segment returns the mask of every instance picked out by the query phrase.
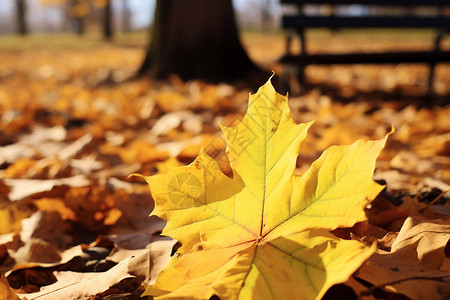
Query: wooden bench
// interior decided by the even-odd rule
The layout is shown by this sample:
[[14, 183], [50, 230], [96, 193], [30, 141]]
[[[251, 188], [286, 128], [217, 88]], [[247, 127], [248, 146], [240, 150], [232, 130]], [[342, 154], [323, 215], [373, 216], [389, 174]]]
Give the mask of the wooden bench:
[[[428, 83], [429, 92], [432, 88], [435, 65], [440, 62], [450, 62], [450, 51], [441, 50], [440, 44], [444, 34], [450, 32], [450, 0], [317, 0], [281, 0], [282, 4], [295, 6], [298, 11], [294, 14], [285, 14], [282, 18], [282, 25], [288, 32], [286, 43], [286, 54], [278, 60], [285, 65], [295, 67], [296, 75], [300, 83], [304, 84], [304, 67], [313, 64], [317, 65], [324, 64], [375, 64], [412, 63], [427, 63], [430, 67]], [[333, 29], [348, 28], [424, 28], [437, 30], [433, 48], [428, 51], [407, 51], [372, 53], [317, 54], [309, 54], [306, 50], [306, 44], [305, 31], [310, 28], [329, 28]], [[357, 5], [368, 8], [372, 6], [397, 7], [405, 8], [410, 10], [421, 7], [434, 7], [439, 13], [435, 15], [422, 16], [417, 14], [397, 15], [380, 15], [376, 14], [368, 15], [344, 15], [332, 13], [328, 15], [305, 15], [303, 6], [308, 5], [330, 5], [332, 9], [337, 6], [344, 7], [351, 5]], [[296, 35], [300, 40], [300, 54], [292, 54], [292, 40]]]

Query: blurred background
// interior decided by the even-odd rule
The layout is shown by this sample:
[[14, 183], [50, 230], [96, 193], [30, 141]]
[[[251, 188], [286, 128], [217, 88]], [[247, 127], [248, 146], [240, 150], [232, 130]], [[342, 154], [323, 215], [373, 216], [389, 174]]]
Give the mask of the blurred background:
[[[286, 73], [285, 65], [277, 63], [286, 52], [286, 41], [293, 31], [282, 29], [282, 15], [299, 14], [296, 5], [283, 5], [278, 0], [236, 0], [221, 1], [214, 5], [218, 14], [203, 8], [203, 17], [198, 8], [192, 8], [185, 14], [203, 22], [193, 26], [192, 19], [180, 20], [176, 12], [166, 8], [157, 9], [155, 0], [6, 0], [0, 2], [0, 50], [11, 50], [26, 47], [49, 50], [59, 46], [78, 47], [109, 47], [116, 50], [120, 47], [127, 47], [129, 62], [113, 69], [114, 62], [110, 60], [110, 69], [102, 74], [115, 80], [129, 78], [136, 73], [162, 79], [174, 74], [185, 80], [202, 79], [208, 82], [229, 82], [255, 90], [274, 71], [278, 77]], [[289, 86], [281, 84], [278, 88], [283, 92], [291, 91], [292, 95], [299, 94], [308, 83], [330, 89], [336, 97], [352, 98], [356, 92], [392, 92], [420, 96], [431, 92], [427, 87], [429, 68], [426, 64], [393, 64], [380, 66], [356, 65], [336, 66], [312, 65], [305, 68], [305, 82], [289, 82]], [[408, 51], [428, 51], [434, 49], [435, 38], [439, 31], [434, 28], [420, 28], [420, 22], [418, 28], [408, 29], [363, 28], [359, 29], [332, 28], [314, 28], [306, 30], [306, 50], [309, 54], [363, 52]], [[358, 17], [384, 15], [401, 17], [407, 14], [418, 16], [444, 16], [449, 14], [449, 7], [444, 5], [403, 7], [399, 6], [346, 4], [348, 5], [306, 4], [303, 8], [303, 14], [320, 16], [343, 15]], [[432, 92], [436, 95], [445, 95], [449, 93], [448, 87], [449, 77], [446, 64], [438, 64], [434, 72]], [[204, 27], [209, 29], [215, 37], [214, 41], [198, 38], [204, 35]], [[444, 36], [440, 43], [440, 50], [450, 49], [450, 40]], [[153, 46], [151, 42], [155, 32], [161, 32], [160, 36], [167, 36], [169, 42], [153, 39]], [[294, 53], [300, 52], [301, 43], [294, 39], [291, 47]], [[154, 46], [165, 49], [165, 58], [155, 54]], [[188, 43], [179, 36], [185, 36], [185, 40], [200, 41], [188, 51]], [[156, 26], [155, 19], [159, 10], [166, 14]], [[161, 62], [157, 67], [150, 62], [151, 57]], [[176, 29], [168, 29], [167, 24], [175, 23], [177, 19]], [[167, 51], [171, 48], [184, 48], [178, 51]], [[202, 69], [210, 71], [194, 70], [187, 73], [186, 69]], [[8, 73], [5, 65], [0, 72]], [[433, 98], [438, 103], [446, 100]], [[235, 40], [238, 31], [240, 41]], [[192, 59], [193, 51], [198, 58]], [[210, 25], [221, 24], [221, 28]], [[228, 11], [231, 4], [233, 11]]]
[[[292, 36], [292, 30], [283, 29], [281, 16], [300, 13], [296, 5], [287, 5], [275, 0], [218, 0], [211, 4], [207, 1], [99, 0], [5, 0], [0, 2], [0, 143], [5, 146], [21, 141], [21, 136], [39, 127], [64, 126], [68, 144], [88, 133], [102, 145], [96, 154], [106, 168], [137, 160], [143, 173], [155, 172], [155, 163], [173, 157], [187, 163], [193, 159], [202, 145], [212, 145], [211, 152], [223, 153], [224, 147], [218, 124], [235, 124], [244, 115], [249, 92], [254, 92], [274, 74], [273, 82], [279, 92], [290, 91], [291, 105], [297, 122], [318, 120], [309, 143], [305, 147], [313, 159], [332, 143], [349, 143], [360, 137], [377, 138], [387, 133], [392, 125], [399, 127], [396, 137], [409, 147], [418, 148], [416, 141], [431, 133], [438, 135], [448, 132], [447, 124], [439, 119], [447, 114], [450, 95], [450, 69], [448, 63], [436, 63], [432, 88], [428, 86], [430, 66], [424, 63], [309, 65], [304, 68], [305, 80], [300, 82], [285, 77], [293, 70], [278, 61], [286, 52], [288, 36]], [[336, 54], [357, 52], [414, 51], [432, 51], [439, 30], [432, 28], [356, 28], [331, 28], [307, 28], [305, 51], [309, 54]], [[316, 4], [303, 6], [303, 14], [317, 16], [344, 15], [359, 17], [383, 15], [448, 16], [450, 6], [437, 6], [335, 5]], [[0, 155], [0, 165], [5, 171], [23, 156], [35, 159], [35, 149], [28, 154]], [[449, 35], [443, 35], [439, 51], [449, 51], [450, 43]], [[439, 153], [447, 153], [447, 137], [435, 145]], [[291, 53], [299, 53], [302, 46], [298, 39], [292, 38]], [[432, 122], [425, 128], [417, 120]], [[148, 145], [154, 150], [142, 155]], [[54, 155], [37, 151], [43, 157]], [[425, 108], [430, 110], [430, 115], [422, 114]]]
[[[83, 17], [87, 32], [101, 31], [102, 23], [101, 21], [107, 1], [101, 0], [90, 1], [56, 0], [5, 0], [0, 2], [0, 34], [14, 34], [21, 31], [19, 14], [24, 14], [26, 26], [25, 33], [51, 33], [78, 32], [79, 28], [73, 19], [77, 17]], [[111, 0], [110, 3], [112, 12], [111, 25], [115, 32], [143, 31], [152, 24], [154, 17], [154, 11], [156, 4], [156, 0]], [[277, 0], [233, 0], [233, 5], [236, 11], [239, 26], [243, 28], [261, 29], [263, 28], [272, 29], [280, 27], [278, 22], [281, 12], [281, 6]], [[23, 5], [17, 5], [20, 1]], [[19, 8], [24, 7], [22, 12]]]

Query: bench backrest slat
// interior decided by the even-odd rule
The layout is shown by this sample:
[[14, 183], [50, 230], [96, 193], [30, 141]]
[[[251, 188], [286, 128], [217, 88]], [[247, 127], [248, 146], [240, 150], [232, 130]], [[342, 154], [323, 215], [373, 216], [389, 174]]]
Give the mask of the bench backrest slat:
[[450, 6], [450, 0], [308, 0], [281, 0], [280, 2], [283, 4], [296, 4], [300, 5], [305, 4], [334, 4], [336, 5], [341, 4], [345, 5], [346, 4], [352, 4], [373, 5], [395, 5], [410, 6], [425, 5], [423, 6], [432, 5], [445, 5]]
[[284, 16], [282, 20], [284, 28], [355, 28], [387, 28], [391, 27], [394, 28], [450, 28], [450, 17], [390, 17], [382, 16], [376, 17], [372, 16], [358, 17], [340, 17], [329, 16], [325, 17], [315, 16]]

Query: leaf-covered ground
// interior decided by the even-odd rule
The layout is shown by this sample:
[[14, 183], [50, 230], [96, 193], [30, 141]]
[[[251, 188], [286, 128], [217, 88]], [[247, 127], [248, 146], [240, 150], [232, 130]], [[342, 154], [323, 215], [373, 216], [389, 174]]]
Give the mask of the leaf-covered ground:
[[[232, 173], [224, 156], [225, 144], [218, 125], [236, 125], [245, 114], [249, 90], [224, 84], [212, 85], [197, 81], [183, 83], [175, 77], [164, 83], [145, 79], [127, 81], [141, 62], [146, 39], [144, 35], [120, 38], [113, 44], [102, 43], [91, 37], [83, 38], [60, 36], [24, 38], [2, 37], [0, 44], [0, 273], [0, 294], [31, 299], [70, 299], [74, 298], [109, 299], [113, 295], [121, 299], [138, 299], [147, 284], [152, 283], [174, 249], [174, 241], [158, 235], [165, 223], [154, 217], [148, 217], [153, 207], [146, 184], [126, 177], [132, 173], [151, 175], [166, 171], [168, 166], [189, 164], [202, 148], [218, 161], [225, 175]], [[334, 232], [336, 236], [358, 239], [369, 244], [378, 240], [377, 252], [344, 284], [333, 288], [324, 296], [334, 300], [339, 295], [358, 295], [361, 299], [394, 298], [399, 294], [412, 299], [444, 299], [450, 292], [450, 210], [447, 201], [448, 193], [428, 207], [450, 184], [450, 67], [444, 64], [436, 66], [435, 91], [431, 96], [426, 93], [427, 65], [401, 65], [395, 66], [356, 66], [308, 67], [306, 71], [310, 83], [305, 94], [288, 98], [293, 117], [297, 123], [316, 120], [303, 146], [296, 173], [303, 174], [324, 149], [333, 144], [350, 144], [360, 138], [377, 139], [385, 136], [394, 124], [395, 129], [377, 162], [375, 179], [388, 185], [366, 210], [369, 222], [359, 223], [351, 229]], [[335, 37], [325, 34], [314, 35], [309, 47], [311, 52], [398, 49], [425, 49], [432, 46], [430, 36], [421, 33], [408, 38], [403, 35], [379, 36], [375, 41], [346, 34]], [[282, 67], [273, 63], [285, 50], [282, 35], [249, 33], [243, 36], [250, 56], [258, 63], [281, 74]]]

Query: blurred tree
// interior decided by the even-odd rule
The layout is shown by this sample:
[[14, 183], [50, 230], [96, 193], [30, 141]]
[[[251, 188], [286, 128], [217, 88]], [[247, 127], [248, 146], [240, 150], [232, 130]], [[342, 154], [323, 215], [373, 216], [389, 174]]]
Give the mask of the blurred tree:
[[72, 18], [73, 29], [74, 28], [78, 35], [83, 35], [85, 31], [84, 24], [84, 16], [88, 14], [89, 10], [89, 6], [87, 2], [82, 0], [71, 0], [69, 4], [69, 13]]
[[270, 11], [271, 7], [271, 0], [263, 0], [263, 2], [261, 6], [261, 28], [264, 30], [270, 28], [270, 24], [272, 16]]
[[202, 79], [209, 82], [232, 81], [239, 79], [251, 79], [258, 75], [263, 75], [267, 78], [267, 74], [259, 69], [250, 59], [244, 50], [240, 42], [231, 0], [157, 0], [155, 13], [154, 24], [150, 30], [151, 38], [145, 58], [138, 72], [139, 77], [148, 73], [152, 77], [164, 79], [173, 74], [178, 74], [183, 80]]
[[104, 11], [103, 26], [103, 31], [105, 39], [110, 40], [112, 39], [113, 33], [113, 25], [112, 9], [111, 0], [106, 0], [103, 7]]
[[130, 32], [132, 27], [131, 21], [131, 17], [132, 13], [130, 9], [130, 7], [129, 0], [123, 0], [122, 10], [123, 12], [123, 25], [122, 27], [125, 32]]
[[70, 26], [74, 29], [72, 30], [76, 32], [80, 35], [84, 34], [85, 30], [85, 17], [94, 11], [94, 13], [98, 12], [98, 9], [91, 10], [92, 6], [103, 9], [103, 16], [101, 19], [101, 28], [102, 28], [104, 37], [108, 40], [112, 39], [113, 33], [113, 21], [112, 0], [40, 0], [42, 4], [47, 5], [60, 5], [64, 4], [68, 7], [66, 11]]
[[17, 23], [18, 29], [18, 33], [22, 35], [26, 35], [28, 32], [25, 15], [26, 15], [26, 0], [16, 0]]

